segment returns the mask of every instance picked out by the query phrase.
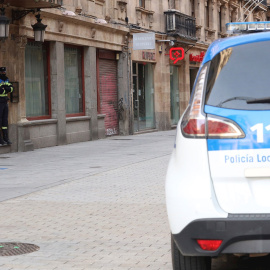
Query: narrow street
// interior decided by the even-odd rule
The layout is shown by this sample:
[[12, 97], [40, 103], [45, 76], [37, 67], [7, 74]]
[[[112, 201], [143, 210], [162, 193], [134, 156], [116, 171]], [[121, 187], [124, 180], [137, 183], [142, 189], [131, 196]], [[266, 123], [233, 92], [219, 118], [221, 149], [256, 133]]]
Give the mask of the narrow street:
[[[170, 234], [165, 205], [164, 186], [166, 169], [173, 146], [175, 130], [170, 131], [150, 133], [125, 137], [119, 136], [102, 140], [36, 150], [32, 152], [6, 154], [0, 156], [0, 190], [1, 200], [0, 207], [1, 219], [0, 242], [0, 270], [64, 270], [96, 270], [100, 269], [113, 270], [149, 269], [154, 270], [171, 270], [170, 239]], [[230, 268], [220, 261], [214, 261], [213, 269], [218, 270], [239, 269], [230, 264]], [[257, 268], [244, 261], [242, 269], [270, 269], [261, 267]], [[9, 254], [3, 255], [8, 243], [9, 243]], [[33, 244], [36, 250], [31, 250]]]
[[1, 201], [0, 206], [1, 218], [0, 243], [15, 242], [33, 244], [39, 247], [38, 251], [22, 255], [0, 257], [0, 270], [9, 270], [30, 269], [35, 270], [70, 269], [74, 270], [81, 269], [163, 269], [171, 269], [170, 248], [170, 235], [165, 206], [164, 189], [165, 175], [170, 153], [173, 147], [175, 131], [170, 131], [123, 137], [112, 137], [108, 139], [90, 142], [37, 150], [33, 152], [8, 154], [0, 156], [1, 190], [0, 188]]

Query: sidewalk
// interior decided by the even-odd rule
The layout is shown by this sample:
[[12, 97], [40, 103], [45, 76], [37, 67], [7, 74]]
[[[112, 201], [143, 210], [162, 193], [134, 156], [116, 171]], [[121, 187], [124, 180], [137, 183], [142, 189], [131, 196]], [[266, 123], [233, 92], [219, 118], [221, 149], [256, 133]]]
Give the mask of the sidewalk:
[[0, 183], [1, 187], [0, 192], [0, 201], [29, 193], [49, 187], [78, 179], [98, 173], [161, 156], [170, 154], [172, 150], [175, 130], [170, 131], [156, 132], [138, 135], [128, 136], [116, 136], [101, 140], [93, 141], [41, 149], [29, 152], [17, 153], [19, 152], [0, 155]]
[[130, 136], [121, 136], [113, 137], [102, 140], [36, 150], [33, 152], [5, 154], [0, 156], [0, 189], [1, 201], [0, 205], [1, 219], [0, 242], [4, 243], [9, 242], [27, 243], [37, 245], [40, 249], [32, 253], [16, 256], [0, 257], [0, 270], [7, 270], [28, 269], [35, 270], [44, 269], [48, 270], [57, 269], [65, 270], [104, 269], [118, 270], [131, 269], [143, 269], [162, 270], [171, 269], [170, 246], [170, 235], [165, 205], [164, 189], [165, 173], [174, 142], [175, 130]]

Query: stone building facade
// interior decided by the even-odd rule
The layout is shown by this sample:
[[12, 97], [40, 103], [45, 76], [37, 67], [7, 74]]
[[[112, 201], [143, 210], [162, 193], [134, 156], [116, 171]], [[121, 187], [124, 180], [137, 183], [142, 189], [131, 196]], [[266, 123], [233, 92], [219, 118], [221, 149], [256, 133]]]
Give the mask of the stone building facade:
[[[212, 41], [218, 38], [226, 37], [225, 23], [240, 20], [266, 20], [266, 5], [262, 4], [253, 9], [245, 10], [245, 1], [231, 0], [39, 0], [2, 0], [6, 16], [11, 19], [9, 36], [5, 41], [0, 43], [0, 66], [6, 66], [9, 79], [14, 83], [15, 91], [9, 104], [9, 132], [13, 145], [0, 147], [0, 154], [12, 151], [26, 151], [41, 148], [98, 139], [119, 134], [125, 135], [156, 130], [166, 130], [174, 127], [188, 104], [193, 83], [205, 52]], [[32, 25], [36, 22], [35, 16], [37, 8], [41, 8], [42, 23], [46, 24], [45, 42], [41, 44], [34, 42]], [[134, 49], [135, 36], [146, 33], [154, 33], [154, 47], [150, 49]], [[15, 14], [24, 14], [19, 17]]]

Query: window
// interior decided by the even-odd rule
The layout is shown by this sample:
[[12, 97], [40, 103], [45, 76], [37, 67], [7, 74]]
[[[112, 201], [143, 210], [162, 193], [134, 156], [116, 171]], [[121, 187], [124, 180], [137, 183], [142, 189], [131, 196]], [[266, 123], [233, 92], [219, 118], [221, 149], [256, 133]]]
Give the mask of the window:
[[170, 0], [168, 1], [169, 9], [175, 9], [175, 0]]
[[207, 1], [207, 5], [205, 7], [205, 26], [209, 28], [210, 26], [209, 11], [209, 1]]
[[218, 11], [218, 16], [219, 20], [218, 21], [219, 25], [218, 26], [219, 32], [222, 32], [222, 12], [221, 7], [219, 13]]
[[143, 8], [145, 8], [145, 0], [139, 0], [139, 6]]
[[84, 99], [83, 74], [82, 69], [83, 71], [83, 56], [82, 49], [78, 47], [69, 46], [65, 45], [64, 52], [65, 76], [65, 92], [66, 110], [66, 114], [70, 116], [83, 115], [84, 113]]
[[49, 50], [46, 42], [41, 45], [34, 42], [28, 41], [25, 51], [25, 81], [26, 117], [31, 119], [35, 119], [50, 118], [50, 98], [49, 77], [48, 66], [49, 68], [48, 60]]
[[269, 70], [269, 66], [270, 56], [269, 51], [270, 41], [265, 41], [263, 42], [255, 42], [229, 48], [222, 51], [213, 58], [210, 65], [208, 76], [206, 95], [206, 104], [212, 106], [232, 109], [249, 110], [270, 110], [270, 103], [247, 103], [248, 100], [269, 98], [269, 87], [270, 83]]

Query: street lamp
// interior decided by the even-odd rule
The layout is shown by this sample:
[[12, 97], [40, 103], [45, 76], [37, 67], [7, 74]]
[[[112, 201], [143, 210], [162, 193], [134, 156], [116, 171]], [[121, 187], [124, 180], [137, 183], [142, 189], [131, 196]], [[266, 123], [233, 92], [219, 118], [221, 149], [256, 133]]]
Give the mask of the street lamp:
[[8, 38], [9, 34], [9, 25], [10, 21], [5, 15], [5, 8], [1, 7], [3, 8], [0, 8], [1, 13], [0, 16], [0, 39], [2, 40], [6, 40], [4, 39]]
[[46, 30], [47, 25], [44, 25], [41, 21], [43, 20], [40, 17], [40, 13], [39, 13], [35, 16], [37, 20], [37, 23], [33, 25], [32, 26], [34, 33], [34, 38], [36, 42], [44, 42], [45, 28]]

